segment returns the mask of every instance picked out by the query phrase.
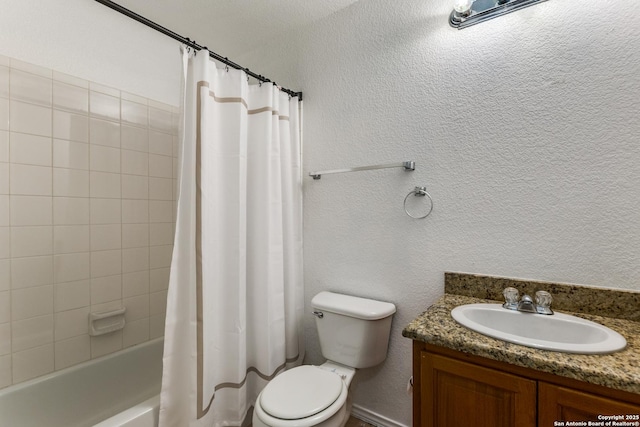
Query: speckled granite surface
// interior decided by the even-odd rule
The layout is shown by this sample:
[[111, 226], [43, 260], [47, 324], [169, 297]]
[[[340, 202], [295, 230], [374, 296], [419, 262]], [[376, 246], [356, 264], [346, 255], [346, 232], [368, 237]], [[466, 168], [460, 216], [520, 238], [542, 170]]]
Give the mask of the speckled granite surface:
[[[447, 293], [428, 309], [403, 329], [403, 336], [413, 339], [483, 357], [608, 387], [640, 394], [640, 322], [624, 319], [558, 310], [600, 323], [622, 334], [627, 339], [627, 346], [623, 351], [606, 355], [585, 355], [562, 353], [535, 349], [505, 342], [485, 336], [460, 325], [451, 317], [450, 312], [456, 306], [475, 303], [495, 303], [500, 301], [482, 298]], [[639, 310], [636, 305], [635, 311]]]
[[513, 287], [519, 290], [521, 296], [526, 293], [533, 298], [537, 290], [545, 290], [551, 293], [553, 297], [552, 308], [577, 313], [594, 314], [602, 316], [632, 320], [640, 322], [640, 292], [636, 292], [606, 288], [590, 287], [567, 284], [536, 281], [463, 273], [445, 272], [445, 293], [463, 295], [500, 301], [504, 301], [502, 292], [507, 287]]

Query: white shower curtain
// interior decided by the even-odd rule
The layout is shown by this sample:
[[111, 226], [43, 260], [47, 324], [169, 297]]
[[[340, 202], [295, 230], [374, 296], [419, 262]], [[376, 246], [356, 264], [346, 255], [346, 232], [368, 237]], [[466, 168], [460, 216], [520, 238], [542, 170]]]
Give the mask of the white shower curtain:
[[304, 356], [302, 333], [303, 292], [302, 271], [302, 221], [300, 157], [300, 103], [282, 92], [272, 84], [249, 85], [245, 72], [232, 69], [217, 69], [204, 49], [192, 57], [185, 52], [183, 58], [185, 72], [183, 149], [180, 161], [180, 181], [175, 239], [168, 294], [160, 417], [160, 427], [239, 425], [267, 381], [286, 368], [300, 363]]

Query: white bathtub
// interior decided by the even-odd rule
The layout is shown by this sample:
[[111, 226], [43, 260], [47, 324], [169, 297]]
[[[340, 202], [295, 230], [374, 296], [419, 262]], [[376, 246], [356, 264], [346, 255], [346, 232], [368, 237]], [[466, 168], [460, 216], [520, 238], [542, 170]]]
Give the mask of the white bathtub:
[[[0, 426], [13, 427], [87, 427], [97, 425], [101, 427], [121, 426], [134, 427], [155, 427], [157, 423], [162, 370], [163, 339], [159, 338], [114, 354], [90, 361], [26, 382], [0, 390]], [[132, 412], [140, 412], [135, 417]]]

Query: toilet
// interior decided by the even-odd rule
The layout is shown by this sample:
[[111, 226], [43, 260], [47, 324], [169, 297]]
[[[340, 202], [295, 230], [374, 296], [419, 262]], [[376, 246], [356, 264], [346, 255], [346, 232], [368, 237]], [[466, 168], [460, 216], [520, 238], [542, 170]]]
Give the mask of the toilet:
[[322, 352], [327, 361], [319, 366], [304, 365], [293, 368], [282, 373], [269, 382], [256, 399], [252, 421], [253, 427], [343, 427], [350, 415], [351, 403], [349, 396], [349, 387], [357, 369], [368, 368], [379, 364], [386, 359], [392, 315], [396, 312], [395, 304], [329, 292], [321, 292], [312, 299], [311, 304], [313, 308]]

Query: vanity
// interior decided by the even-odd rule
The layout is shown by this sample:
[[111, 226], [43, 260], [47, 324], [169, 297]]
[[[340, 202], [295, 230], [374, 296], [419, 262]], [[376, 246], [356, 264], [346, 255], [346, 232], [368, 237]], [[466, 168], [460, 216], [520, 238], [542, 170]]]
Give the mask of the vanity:
[[[413, 339], [413, 425], [433, 427], [466, 426], [481, 427], [622, 426], [640, 426], [640, 293], [542, 282], [535, 282], [457, 273], [445, 273], [445, 295], [403, 329], [403, 336]], [[507, 342], [478, 333], [456, 322], [450, 314], [454, 308], [469, 304], [487, 303], [502, 304], [502, 289], [512, 287], [531, 295], [540, 290], [548, 291], [554, 298], [553, 309], [601, 324], [621, 334], [627, 341], [625, 349], [609, 354], [580, 354], [543, 350]], [[537, 313], [526, 316], [543, 316]]]

